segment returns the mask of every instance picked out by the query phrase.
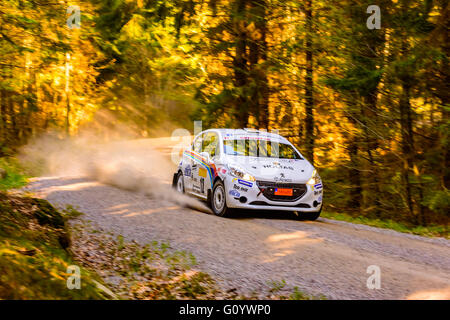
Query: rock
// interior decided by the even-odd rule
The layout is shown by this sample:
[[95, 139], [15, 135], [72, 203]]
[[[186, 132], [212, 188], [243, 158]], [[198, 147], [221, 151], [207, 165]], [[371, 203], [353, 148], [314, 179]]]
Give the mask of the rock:
[[31, 205], [37, 206], [37, 210], [34, 211], [34, 215], [37, 219], [40, 225], [49, 225], [55, 228], [64, 228], [64, 219], [60, 212], [57, 211], [47, 200], [36, 198], [31, 198]]
[[0, 168], [0, 179], [2, 179], [6, 178], [7, 174], [6, 170], [2, 168]]

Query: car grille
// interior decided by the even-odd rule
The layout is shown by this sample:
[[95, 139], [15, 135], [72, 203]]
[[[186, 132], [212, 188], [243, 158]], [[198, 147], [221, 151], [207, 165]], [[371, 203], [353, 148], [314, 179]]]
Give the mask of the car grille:
[[[257, 185], [265, 197], [270, 200], [275, 201], [295, 201], [301, 198], [306, 192], [307, 188], [305, 184], [286, 183], [278, 182], [280, 183], [275, 182], [263, 181], [256, 181]], [[277, 195], [274, 194], [276, 188], [284, 188], [293, 189], [293, 196]]]

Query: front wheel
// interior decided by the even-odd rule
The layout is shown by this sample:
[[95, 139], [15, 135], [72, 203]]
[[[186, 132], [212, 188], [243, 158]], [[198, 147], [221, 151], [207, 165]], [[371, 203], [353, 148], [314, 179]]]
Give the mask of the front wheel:
[[322, 206], [318, 212], [299, 212], [297, 218], [299, 220], [306, 220], [313, 221], [319, 218], [320, 215], [322, 210]]
[[222, 181], [221, 180], [217, 180], [214, 185], [212, 193], [210, 200], [211, 202], [211, 208], [215, 215], [223, 217], [229, 216], [231, 212], [231, 209], [227, 207], [226, 202], [226, 194], [225, 187]]

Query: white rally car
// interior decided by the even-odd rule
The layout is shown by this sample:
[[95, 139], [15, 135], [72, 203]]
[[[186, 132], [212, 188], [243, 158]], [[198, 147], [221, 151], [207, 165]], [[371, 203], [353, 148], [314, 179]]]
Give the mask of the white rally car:
[[184, 151], [176, 172], [173, 178], [173, 185], [177, 191], [193, 195], [208, 202], [216, 216], [227, 216], [234, 208], [265, 210], [290, 211], [297, 212], [300, 218], [314, 220], [318, 218], [322, 209], [323, 189], [321, 178], [315, 169], [288, 140], [277, 134], [250, 129], [211, 129], [202, 132], [195, 137], [192, 146]]

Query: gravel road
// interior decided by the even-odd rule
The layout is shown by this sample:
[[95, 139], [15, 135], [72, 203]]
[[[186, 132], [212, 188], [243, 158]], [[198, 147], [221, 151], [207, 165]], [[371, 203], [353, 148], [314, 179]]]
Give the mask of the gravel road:
[[[287, 290], [297, 286], [300, 290], [313, 295], [324, 295], [330, 299], [450, 299], [450, 241], [439, 238], [434, 239], [399, 233], [398, 232], [320, 218], [314, 222], [297, 221], [285, 213], [245, 212], [233, 219], [220, 218], [205, 212], [187, 208], [178, 201], [167, 200], [167, 195], [162, 197], [137, 191], [130, 191], [104, 184], [91, 179], [76, 176], [36, 178], [30, 183], [27, 189], [57, 205], [73, 204], [85, 213], [81, 219], [90, 220], [105, 231], [111, 231], [143, 244], [154, 240], [168, 241], [173, 248], [190, 251], [196, 256], [199, 268], [211, 274], [225, 288], [236, 288], [240, 293], [263, 292], [269, 288], [268, 282], [285, 280]], [[381, 289], [368, 289], [366, 284], [369, 276], [366, 269], [373, 264], [381, 269]], [[157, 150], [164, 154], [166, 146], [160, 146]], [[170, 179], [171, 172], [166, 172], [166, 184]]]

